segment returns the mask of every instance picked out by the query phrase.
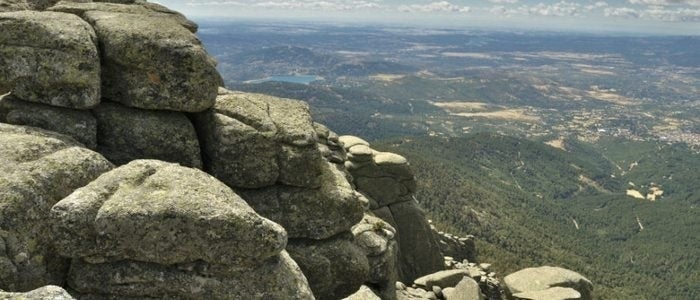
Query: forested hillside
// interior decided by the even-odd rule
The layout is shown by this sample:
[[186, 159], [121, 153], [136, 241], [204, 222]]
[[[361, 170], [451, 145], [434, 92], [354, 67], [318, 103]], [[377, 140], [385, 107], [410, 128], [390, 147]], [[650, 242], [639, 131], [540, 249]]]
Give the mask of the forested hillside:
[[[689, 169], [697, 166], [697, 156], [686, 147], [647, 143], [627, 144], [613, 140], [600, 141], [595, 146], [573, 140], [565, 143], [570, 148], [566, 151], [537, 142], [489, 133], [479, 133], [460, 138], [416, 138], [385, 141], [382, 145], [385, 149], [407, 155], [417, 175], [420, 186], [418, 194], [420, 203], [440, 227], [466, 234], [477, 235], [480, 260], [494, 262], [499, 272], [508, 273], [524, 267], [542, 264], [558, 265], [577, 270], [595, 281], [598, 297], [609, 299], [689, 299], [700, 292], [700, 276], [696, 269], [700, 267], [700, 239], [694, 229], [700, 228], [696, 204], [697, 186], [688, 183], [698, 178]], [[658, 179], [669, 192], [656, 202], [624, 196], [628, 181], [648, 182]], [[671, 181], [662, 179], [672, 175], [651, 175], [643, 160], [651, 156], [669, 163], [654, 170], [654, 174], [674, 174]], [[637, 167], [623, 174], [617, 166], [634, 157], [640, 157]], [[622, 149], [636, 148], [623, 156]]]

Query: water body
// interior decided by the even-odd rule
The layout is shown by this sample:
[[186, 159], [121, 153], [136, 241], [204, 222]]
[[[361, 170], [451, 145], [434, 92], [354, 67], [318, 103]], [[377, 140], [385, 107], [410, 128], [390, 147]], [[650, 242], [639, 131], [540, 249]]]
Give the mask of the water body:
[[261, 79], [246, 81], [246, 83], [260, 83], [272, 81], [281, 82], [285, 82], [303, 84], [308, 84], [315, 81], [319, 80], [323, 80], [323, 78], [319, 76], [313, 75], [273, 75], [263, 79]]

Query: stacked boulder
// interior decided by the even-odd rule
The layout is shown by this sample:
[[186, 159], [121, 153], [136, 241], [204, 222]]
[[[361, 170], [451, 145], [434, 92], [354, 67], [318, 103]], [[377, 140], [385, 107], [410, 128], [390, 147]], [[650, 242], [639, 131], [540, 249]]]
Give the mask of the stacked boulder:
[[[4, 125], [3, 144], [10, 160], [2, 165], [16, 179], [2, 177], [3, 193], [15, 193], [3, 198], [0, 288], [16, 291], [51, 283], [66, 285], [81, 297], [141, 298], [146, 297], [244, 299], [313, 299], [308, 282], [318, 298], [339, 298], [352, 293], [370, 276], [367, 254], [355, 243], [351, 228], [363, 218], [363, 206], [341, 167], [323, 157], [339, 149], [337, 137], [326, 135], [320, 148], [317, 125], [312, 122], [307, 105], [298, 101], [218, 90], [222, 80], [194, 33], [196, 26], [182, 16], [157, 5], [138, 1], [132, 4], [59, 2], [45, 11], [23, 11], [0, 13], [0, 93], [9, 93], [0, 100], [0, 121], [43, 128], [70, 136], [35, 142], [31, 133], [24, 144], [15, 131], [60, 136], [28, 127]], [[35, 198], [30, 183], [46, 181], [47, 188]], [[48, 176], [33, 161], [52, 167]], [[63, 148], [71, 148], [71, 158], [63, 158]], [[82, 148], [79, 142], [105, 156]], [[28, 151], [37, 147], [38, 155]]]
[[0, 123], [0, 289], [12, 291], [27, 291], [46, 284], [62, 285], [69, 262], [57, 254], [53, 245], [51, 222], [46, 218], [52, 206], [75, 190], [87, 184], [103, 173], [112, 169], [113, 165], [99, 154], [84, 148], [76, 141], [69, 137], [36, 128], [4, 124]]
[[296, 264], [284, 250], [287, 241], [286, 233], [281, 226], [260, 216], [227, 186], [202, 171], [156, 160], [136, 160], [109, 172], [60, 201], [51, 210], [55, 245], [60, 255], [73, 258], [67, 282], [80, 296], [111, 295], [122, 297], [159, 297], [193, 299], [313, 299], [305, 278]]
[[334, 143], [330, 133], [320, 135], [326, 139], [320, 139], [316, 129], [322, 127], [313, 123], [307, 103], [258, 94], [243, 93], [220, 89], [214, 108], [195, 115], [194, 120], [202, 143], [206, 170], [234, 189], [260, 214], [284, 226], [289, 235], [288, 252], [299, 264], [307, 278], [316, 297], [323, 299], [341, 298], [354, 292], [368, 277], [369, 265], [366, 255], [353, 242], [351, 227], [363, 218], [363, 207], [358, 194], [353, 189], [341, 167], [324, 159], [323, 146]]
[[399, 278], [406, 282], [411, 282], [419, 276], [435, 272], [443, 269], [443, 258], [440, 247], [424, 214], [417, 205], [414, 195], [417, 183], [406, 159], [398, 154], [373, 150], [367, 142], [355, 136], [342, 136], [338, 138], [343, 144], [347, 153], [346, 168], [353, 177], [353, 182], [358, 190], [369, 200], [369, 207], [374, 214], [388, 223], [397, 230], [396, 235], [398, 243], [398, 268]]
[[111, 161], [120, 165], [139, 158], [150, 158], [179, 163], [186, 166], [202, 168], [200, 148], [194, 127], [184, 112], [200, 112], [213, 106], [221, 79], [215, 68], [215, 63], [206, 53], [182, 16], [150, 4], [131, 5], [110, 3], [61, 3], [45, 11], [22, 11], [2, 13], [0, 19], [0, 93], [11, 92], [0, 104], [0, 122], [33, 126], [69, 135], [91, 149], [95, 149]]

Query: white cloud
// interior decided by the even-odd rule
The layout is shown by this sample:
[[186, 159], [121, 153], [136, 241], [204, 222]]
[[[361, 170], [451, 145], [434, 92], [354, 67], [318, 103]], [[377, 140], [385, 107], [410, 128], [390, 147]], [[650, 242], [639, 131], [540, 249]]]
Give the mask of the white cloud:
[[700, 0], [627, 0], [631, 4], [643, 5], [660, 6], [683, 5], [700, 6]]
[[581, 15], [582, 7], [580, 4], [573, 2], [562, 1], [552, 4], [547, 4], [541, 3], [531, 6], [527, 9], [527, 13], [531, 15], [550, 16], [556, 16], [561, 17], [568, 16], [572, 17]]
[[607, 2], [603, 1], [598, 1], [594, 3], [589, 5], [587, 5], [585, 6], [585, 10], [589, 12], [593, 10], [599, 9], [601, 8], [608, 7], [609, 5]]
[[466, 6], [461, 6], [453, 4], [447, 1], [441, 1], [437, 2], [433, 2], [423, 5], [419, 4], [405, 5], [398, 6], [398, 10], [402, 12], [422, 12], [426, 13], [437, 12], [459, 12], [466, 13], [471, 11], [471, 8]]
[[489, 2], [499, 4], [514, 4], [519, 2], [519, 0], [489, 0]]
[[604, 9], [604, 15], [607, 17], [615, 17], [628, 18], [643, 19], [668, 22], [700, 22], [700, 9], [686, 8], [682, 8], [670, 9], [664, 6], [652, 6], [642, 9], [637, 9], [626, 7], [612, 7]]
[[639, 11], [638, 10], [626, 7], [609, 7], [604, 10], [604, 16], [609, 17], [635, 18], [639, 18], [641, 15]]

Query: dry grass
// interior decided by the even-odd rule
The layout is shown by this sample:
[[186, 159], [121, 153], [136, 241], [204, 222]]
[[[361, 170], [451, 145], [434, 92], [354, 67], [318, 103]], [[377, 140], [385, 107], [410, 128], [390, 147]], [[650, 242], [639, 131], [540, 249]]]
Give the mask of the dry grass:
[[552, 147], [560, 149], [566, 151], [568, 151], [565, 146], [564, 140], [560, 138], [561, 139], [557, 139], [546, 142], [544, 143]]
[[541, 118], [537, 116], [533, 116], [525, 114], [525, 110], [521, 109], [506, 109], [504, 110], [486, 112], [464, 113], [454, 113], [451, 115], [466, 117], [473, 117], [491, 119], [495, 119], [513, 121], [517, 121], [529, 123], [541, 123]]
[[369, 77], [370, 79], [379, 81], [392, 82], [403, 78], [407, 75], [393, 74], [377, 74]]
[[428, 102], [433, 105], [441, 108], [445, 110], [446, 112], [451, 113], [476, 112], [487, 111], [488, 104], [481, 102]]

